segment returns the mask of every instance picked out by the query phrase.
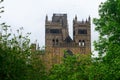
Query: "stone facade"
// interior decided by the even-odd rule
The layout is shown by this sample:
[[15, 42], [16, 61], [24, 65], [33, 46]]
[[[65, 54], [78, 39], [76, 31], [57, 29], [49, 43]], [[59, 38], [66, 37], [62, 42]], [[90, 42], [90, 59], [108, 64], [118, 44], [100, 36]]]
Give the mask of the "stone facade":
[[61, 63], [62, 56], [63, 58], [64, 56], [64, 51], [68, 52], [70, 54], [86, 54], [91, 53], [91, 23], [90, 25], [91, 20], [89, 16], [85, 21], [79, 21], [78, 22], [77, 17], [76, 15], [74, 19], [73, 20], [73, 40], [69, 35], [68, 29], [67, 14], [53, 14], [52, 19], [51, 21], [48, 20], [48, 16], [46, 16], [45, 25], [45, 45], [46, 55], [45, 53], [46, 57], [46, 63], [47, 61], [46, 65], [51, 65], [55, 63]]

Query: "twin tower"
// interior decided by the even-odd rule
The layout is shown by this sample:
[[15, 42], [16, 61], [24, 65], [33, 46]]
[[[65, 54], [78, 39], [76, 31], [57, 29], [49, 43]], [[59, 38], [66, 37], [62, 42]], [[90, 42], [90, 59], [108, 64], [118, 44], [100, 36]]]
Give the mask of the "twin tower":
[[82, 54], [86, 54], [91, 52], [91, 21], [90, 17], [84, 21], [79, 21], [78, 22], [77, 17], [76, 15], [74, 19], [73, 20], [73, 39], [69, 36], [68, 27], [67, 14], [53, 14], [52, 18], [53, 19], [49, 21], [48, 18], [48, 16], [46, 16], [45, 25], [45, 42], [46, 50], [53, 54], [54, 55], [64, 56], [64, 51], [66, 51], [70, 54], [75, 54], [79, 53]]

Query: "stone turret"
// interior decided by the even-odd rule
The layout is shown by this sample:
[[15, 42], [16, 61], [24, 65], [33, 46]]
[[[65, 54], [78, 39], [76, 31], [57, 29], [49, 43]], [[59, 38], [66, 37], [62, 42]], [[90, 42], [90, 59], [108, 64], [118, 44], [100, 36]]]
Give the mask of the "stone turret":
[[46, 22], [48, 22], [48, 16], [46, 15], [45, 23]]

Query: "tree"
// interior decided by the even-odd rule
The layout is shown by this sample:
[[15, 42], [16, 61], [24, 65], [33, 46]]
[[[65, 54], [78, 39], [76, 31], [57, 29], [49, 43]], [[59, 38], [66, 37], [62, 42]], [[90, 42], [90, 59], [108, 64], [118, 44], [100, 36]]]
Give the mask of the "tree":
[[45, 67], [44, 66], [42, 61], [41, 60], [40, 56], [41, 52], [39, 52], [39, 55], [37, 51], [33, 52], [32, 51], [30, 47], [30, 41], [29, 37], [30, 33], [23, 34], [25, 35], [23, 36], [22, 32], [23, 28], [18, 29], [16, 34], [12, 34], [12, 29], [11, 31], [10, 26], [8, 26], [4, 23], [2, 24], [0, 25], [2, 26], [0, 26], [2, 30], [1, 30], [2, 32], [0, 36], [0, 63], [1, 61], [0, 68], [0, 80], [36, 80], [45, 79], [46, 77]]
[[[9, 27], [6, 23], [2, 23], [1, 25], [0, 23], [0, 32], [1, 30], [0, 35], [0, 80], [41, 80], [41, 79], [45, 80], [46, 76], [45, 75], [45, 69], [43, 63], [40, 58], [36, 53], [37, 53], [39, 52], [32, 52], [31, 48], [30, 47], [30, 41], [29, 37], [30, 33], [28, 33], [24, 34], [24, 37], [23, 34], [23, 28], [18, 29], [15, 34], [14, 32], [13, 34], [13, 32], [10, 26]], [[3, 7], [0, 8], [0, 13], [4, 12], [5, 11], [1, 10]], [[4, 0], [1, 0], [0, 3], [3, 1]], [[40, 52], [38, 53], [40, 54]]]
[[98, 19], [95, 18], [94, 20], [94, 24], [97, 26], [95, 30], [99, 32], [100, 36], [99, 35], [99, 40], [94, 43], [95, 45], [95, 50], [97, 50], [99, 54], [99, 58], [102, 60], [98, 62], [100, 63], [96, 65], [100, 66], [99, 67], [95, 66], [99, 72], [100, 73], [96, 73], [95, 75], [99, 74], [99, 77], [96, 77], [101, 79], [99, 80], [119, 80], [120, 78], [120, 0], [107, 0], [106, 2], [101, 4], [100, 6], [99, 13], [100, 18]]
[[[57, 80], [55, 79], [60, 80], [88, 80], [91, 74], [88, 72], [90, 72], [91, 64], [91, 60], [90, 55], [81, 54], [79, 55], [74, 55], [70, 56], [72, 55], [67, 55], [67, 57], [65, 58], [63, 58], [63, 63], [59, 64], [55, 64], [50, 71], [49, 75], [48, 79], [49, 78], [48, 80]], [[67, 54], [66, 52], [65, 54]]]
[[29, 60], [29, 58], [28, 58], [30, 54], [29, 44], [30, 40], [27, 38], [29, 34], [25, 35], [27, 36], [22, 36], [21, 32], [18, 30], [17, 29], [18, 34], [14, 35], [16, 34], [11, 34], [13, 33], [8, 31], [12, 31], [8, 28], [11, 26], [7, 26], [4, 22], [3, 24], [0, 25], [2, 26], [0, 26], [2, 30], [1, 30], [2, 32], [0, 38], [0, 63], [1, 61], [0, 68], [0, 78], [3, 80], [19, 80], [27, 78], [25, 77], [26, 73], [25, 74], [27, 67], [27, 63]]

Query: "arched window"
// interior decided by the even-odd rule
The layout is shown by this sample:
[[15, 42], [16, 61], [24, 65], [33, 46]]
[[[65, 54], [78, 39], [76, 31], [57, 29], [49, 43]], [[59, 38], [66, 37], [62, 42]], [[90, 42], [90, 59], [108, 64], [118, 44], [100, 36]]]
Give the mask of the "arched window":
[[73, 52], [72, 51], [68, 49], [69, 50], [64, 51], [67, 53], [64, 53], [64, 58], [67, 58], [67, 56], [73, 56]]
[[59, 41], [60, 40], [56, 39], [56, 45], [58, 45]]
[[82, 44], [80, 39], [78, 43], [80, 47]]
[[85, 46], [85, 40], [82, 40], [82, 46]]
[[54, 46], [55, 44], [55, 40], [53, 38], [52, 43]]

